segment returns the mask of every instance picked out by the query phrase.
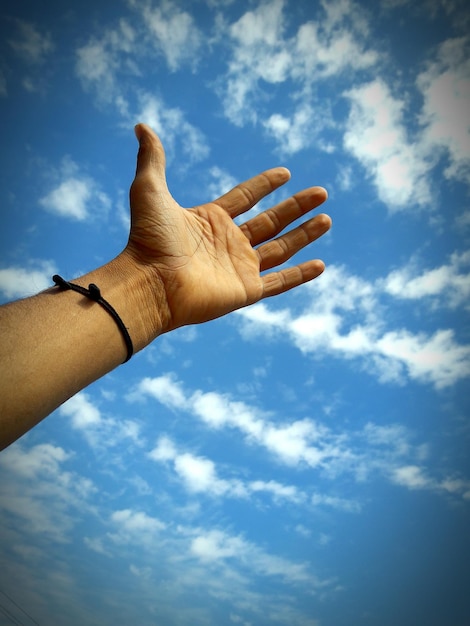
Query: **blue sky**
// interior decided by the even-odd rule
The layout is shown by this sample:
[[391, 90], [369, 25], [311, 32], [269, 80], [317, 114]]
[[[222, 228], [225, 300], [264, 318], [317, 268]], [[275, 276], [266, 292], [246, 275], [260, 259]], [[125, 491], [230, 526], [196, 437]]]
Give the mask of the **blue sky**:
[[111, 259], [127, 243], [128, 189], [133, 177], [137, 145], [132, 125], [147, 121], [159, 134], [167, 150], [169, 188], [184, 207], [212, 199], [239, 182], [269, 167], [284, 165], [292, 171], [292, 180], [254, 211], [268, 206], [307, 186], [322, 185], [330, 192], [326, 209], [335, 223], [330, 233], [295, 259], [324, 258], [327, 271], [311, 284], [204, 325], [184, 328], [160, 338], [129, 362], [69, 401], [0, 456], [0, 624], [207, 626], [396, 626], [464, 626], [469, 624], [470, 548], [469, 376], [470, 212], [470, 61], [469, 14], [464, 2], [389, 0], [374, 2], [269, 0], [265, 2], [148, 0], [23, 3], [9, 1], [0, 10], [0, 109], [2, 124], [0, 179], [3, 200], [0, 269], [0, 293], [3, 302], [47, 288], [55, 271], [70, 279]]

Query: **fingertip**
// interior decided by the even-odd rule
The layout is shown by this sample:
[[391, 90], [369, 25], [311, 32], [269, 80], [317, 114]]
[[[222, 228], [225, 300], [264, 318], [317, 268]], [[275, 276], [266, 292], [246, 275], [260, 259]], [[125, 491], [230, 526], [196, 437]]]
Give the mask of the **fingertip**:
[[289, 169], [283, 166], [278, 166], [265, 171], [263, 174], [269, 179], [271, 187], [272, 187], [271, 192], [272, 191], [287, 183], [291, 178], [291, 173]]
[[144, 123], [140, 122], [134, 126], [134, 131], [139, 143], [142, 143], [142, 140], [148, 138], [146, 139], [154, 138], [158, 139], [158, 137], [151, 127]]
[[299, 265], [302, 271], [302, 282], [305, 283], [311, 282], [317, 278], [325, 271], [326, 267], [325, 263], [320, 259], [315, 259]]
[[284, 181], [287, 182], [291, 179], [291, 173], [289, 169], [283, 166], [282, 166], [278, 168], [278, 170], [279, 172]]
[[320, 186], [316, 187], [318, 195], [323, 196], [323, 201], [325, 201], [327, 200], [329, 196], [328, 192], [324, 187]]
[[140, 144], [140, 142], [142, 134], [142, 125], [143, 124], [139, 123], [134, 126], [134, 132], [137, 139]]
[[319, 223], [322, 225], [324, 232], [326, 232], [330, 229], [332, 225], [332, 220], [331, 218], [328, 214], [322, 213], [316, 216], [317, 223]]

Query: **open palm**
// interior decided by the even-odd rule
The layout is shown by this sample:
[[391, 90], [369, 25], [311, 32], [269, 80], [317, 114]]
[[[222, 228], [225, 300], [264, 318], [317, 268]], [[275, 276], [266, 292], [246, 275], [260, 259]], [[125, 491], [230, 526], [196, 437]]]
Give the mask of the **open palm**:
[[284, 168], [271, 169], [239, 185], [223, 196], [211, 202], [185, 210], [173, 199], [166, 185], [164, 150], [158, 138], [149, 127], [141, 124], [135, 128], [140, 144], [136, 176], [131, 188], [131, 232], [126, 252], [148, 273], [158, 286], [159, 298], [164, 297], [167, 301], [158, 305], [166, 309], [164, 331], [170, 330], [183, 325], [204, 322], [267, 297], [279, 294], [314, 278], [324, 270], [323, 261], [315, 260], [274, 272], [260, 274], [282, 264], [302, 248], [322, 235], [330, 228], [331, 219], [322, 213], [284, 234], [279, 234], [292, 222], [321, 204], [328, 196], [322, 187], [312, 187], [297, 194], [239, 226], [234, 222], [234, 218], [246, 212], [264, 197], [289, 180], [291, 174]]

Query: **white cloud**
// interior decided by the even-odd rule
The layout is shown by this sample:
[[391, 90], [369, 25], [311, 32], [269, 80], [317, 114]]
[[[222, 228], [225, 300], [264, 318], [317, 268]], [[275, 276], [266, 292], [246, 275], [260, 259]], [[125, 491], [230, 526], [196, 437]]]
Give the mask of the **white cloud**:
[[[330, 266], [321, 280], [305, 287], [304, 292], [307, 297], [303, 311], [273, 310], [262, 302], [237, 312], [236, 317], [242, 321], [241, 333], [248, 338], [255, 336], [259, 339], [261, 332], [269, 336], [282, 334], [304, 353], [319, 358], [328, 353], [344, 359], [359, 359], [363, 366], [381, 380], [401, 382], [407, 377], [422, 382], [431, 383], [438, 389], [452, 385], [470, 375], [470, 346], [457, 343], [454, 332], [450, 329], [440, 329], [432, 333], [414, 333], [406, 329], [386, 329], [385, 305], [379, 297], [384, 288], [390, 293], [394, 281], [379, 279], [373, 284], [350, 274], [340, 267]], [[467, 279], [459, 287], [467, 292]], [[467, 258], [458, 256], [452, 257], [457, 260]]]
[[[161, 137], [170, 158], [174, 155], [177, 148], [191, 162], [197, 162], [207, 157], [209, 150], [206, 139], [201, 131], [187, 120], [183, 110], [166, 105], [162, 98], [133, 84], [132, 79], [140, 74], [139, 62], [147, 53], [142, 32], [122, 18], [115, 28], [105, 30], [101, 36], [93, 38], [86, 44], [77, 50], [76, 72], [84, 87], [94, 93], [99, 105], [110, 105], [114, 107], [126, 125], [144, 122], [151, 126]], [[152, 41], [164, 54], [171, 68], [176, 70], [183, 61], [194, 61], [200, 38], [193, 19], [188, 13], [180, 11], [173, 3], [166, 1], [158, 8], [152, 9], [149, 4], [131, 3], [141, 14]]]
[[400, 485], [405, 486], [410, 489], [420, 489], [427, 488], [430, 484], [430, 480], [423, 472], [422, 468], [414, 465], [409, 465], [395, 468], [392, 474], [392, 481]]
[[102, 539], [98, 538], [94, 538], [84, 537], [83, 541], [86, 546], [91, 550], [99, 554], [102, 554], [107, 556], [111, 556], [111, 553], [107, 551], [103, 544]]
[[207, 187], [207, 192], [210, 198], [216, 199], [229, 191], [238, 184], [238, 180], [227, 172], [217, 166], [213, 166], [209, 171], [209, 183]]
[[242, 125], [248, 122], [255, 122], [258, 116], [254, 104], [260, 91], [259, 81], [263, 80], [268, 83], [279, 83], [286, 79], [291, 62], [290, 53], [282, 38], [284, 0], [274, 0], [270, 2], [261, 3], [256, 9], [247, 12], [228, 28], [228, 36], [233, 43], [232, 54], [227, 74], [220, 82], [219, 94], [222, 98], [225, 114], [233, 124]]
[[338, 187], [343, 191], [348, 191], [352, 188], [353, 184], [353, 171], [351, 166], [345, 165], [340, 165], [340, 170], [338, 174], [336, 179]]
[[132, 392], [128, 398], [131, 400], [140, 398], [141, 396], [150, 395], [169, 408], [184, 409], [187, 402], [182, 385], [178, 382], [174, 376], [166, 375], [155, 378], [144, 378], [139, 384], [135, 391]]
[[37, 64], [43, 63], [48, 55], [54, 50], [54, 45], [49, 33], [42, 34], [34, 24], [20, 20], [17, 21], [19, 33], [19, 37], [8, 42], [15, 52], [28, 63]]
[[138, 110], [133, 116], [133, 123], [144, 122], [153, 128], [160, 137], [170, 158], [174, 156], [177, 148], [191, 162], [196, 162], [205, 159], [209, 153], [209, 147], [205, 137], [201, 131], [186, 120], [184, 113], [178, 108], [167, 107], [160, 98], [145, 92], [140, 92], [138, 96]]
[[468, 303], [470, 296], [470, 272], [465, 273], [463, 270], [470, 267], [470, 252], [460, 253], [456, 252], [451, 255], [448, 263], [432, 269], [421, 271], [417, 268], [415, 262], [411, 262], [408, 266], [392, 271], [384, 280], [384, 288], [386, 292], [398, 298], [415, 300], [425, 298], [439, 298], [438, 302], [442, 306], [456, 307], [462, 304]]
[[45, 208], [59, 215], [73, 218], [79, 220], [84, 220], [88, 215], [88, 211], [87, 206], [91, 198], [92, 192], [88, 181], [72, 178], [62, 182], [57, 188], [50, 192], [40, 200], [40, 204]]
[[89, 500], [96, 490], [91, 480], [65, 468], [73, 456], [61, 447], [48, 444], [41, 444], [28, 448], [16, 442], [0, 454], [0, 466], [5, 474], [0, 484], [0, 508], [12, 515], [21, 532], [39, 534], [53, 541], [60, 542], [68, 541], [70, 532], [77, 522], [77, 510], [81, 513], [90, 510]]
[[281, 484], [274, 480], [266, 481], [261, 480], [243, 481], [237, 478], [221, 478], [215, 464], [211, 459], [186, 452], [180, 452], [172, 440], [165, 436], [161, 436], [158, 441], [156, 447], [148, 454], [151, 459], [160, 462], [171, 462], [176, 474], [188, 491], [195, 494], [202, 493], [212, 497], [219, 497], [246, 498], [253, 494], [267, 493], [271, 495], [277, 503], [284, 500], [299, 502], [305, 498], [294, 486]]
[[113, 512], [110, 517], [111, 522], [116, 528], [116, 533], [108, 533], [108, 537], [116, 543], [125, 544], [141, 544], [150, 546], [154, 544], [157, 539], [159, 534], [166, 528], [166, 524], [154, 517], [148, 515], [144, 512], [130, 509], [121, 509]]
[[460, 478], [450, 477], [439, 481], [429, 476], [426, 471], [422, 466], [414, 465], [405, 465], [394, 468], [391, 472], [391, 478], [392, 482], [398, 485], [403, 486], [411, 490], [427, 490], [431, 491], [457, 495], [461, 496], [464, 500], [469, 498], [470, 490], [470, 481]]
[[376, 351], [379, 355], [398, 363], [402, 363], [406, 368], [410, 377], [423, 382], [432, 382], [438, 389], [450, 386], [459, 380], [470, 376], [470, 346], [463, 346], [456, 343], [453, 330], [443, 330], [437, 331], [431, 336], [420, 333], [416, 335], [404, 330], [385, 333], [376, 343]]
[[313, 108], [308, 104], [303, 104], [297, 107], [291, 118], [277, 113], [270, 116], [263, 124], [266, 130], [277, 142], [279, 152], [283, 155], [289, 155], [294, 154], [303, 149], [311, 147], [315, 144], [318, 148], [319, 144], [317, 140], [318, 135], [328, 122], [328, 116], [325, 112], [322, 116], [319, 111], [315, 112]]
[[367, 50], [364, 37], [367, 33], [365, 18], [361, 14], [361, 7], [350, 1], [331, 3], [322, 2], [322, 6], [327, 15], [326, 19], [315, 22], [307, 22], [300, 27], [295, 41], [296, 58], [296, 66], [293, 71], [294, 75], [311, 82], [320, 78], [327, 78], [348, 71], [362, 70], [373, 67], [379, 60], [378, 53], [372, 49]]
[[258, 415], [256, 411], [242, 402], [234, 402], [230, 400], [229, 396], [213, 392], [208, 392], [196, 391], [192, 396], [190, 400], [192, 410], [208, 425], [212, 428], [219, 428], [227, 426], [239, 428], [245, 432], [251, 437], [259, 437], [264, 428], [264, 420], [262, 415]]
[[[185, 396], [184, 403], [179, 397], [173, 408], [186, 410], [197, 416], [210, 428], [234, 428], [240, 431], [249, 443], [255, 443], [264, 447], [282, 462], [291, 465], [304, 464], [315, 467], [340, 454], [338, 444], [334, 435], [325, 428], [308, 419], [285, 424], [272, 423], [266, 414], [242, 402], [233, 401], [230, 397], [214, 392], [203, 392], [199, 390]], [[174, 460], [179, 457], [175, 447], [168, 439], [164, 438], [159, 441], [157, 446], [149, 455], [156, 460]], [[202, 482], [209, 485], [209, 478], [215, 482], [215, 466], [203, 461], [199, 466]], [[239, 495], [247, 491], [271, 490], [276, 489], [272, 483], [270, 488], [264, 483], [254, 481], [250, 484], [246, 483], [242, 491], [237, 480], [235, 484]], [[176, 385], [170, 374], [156, 379], [153, 389], [165, 388], [169, 381]], [[146, 392], [171, 408], [171, 397], [165, 393], [157, 394], [153, 391]], [[143, 386], [139, 385], [138, 393], [143, 393], [152, 388], [147, 381]], [[233, 490], [233, 484], [224, 481], [224, 491]], [[178, 382], [178, 389], [182, 394], [182, 386]]]
[[437, 59], [429, 64], [427, 69], [418, 76], [417, 84], [423, 94], [424, 100], [421, 121], [423, 125], [423, 141], [430, 154], [437, 149], [445, 150], [449, 159], [449, 164], [444, 172], [446, 176], [470, 182], [470, 121], [468, 112], [470, 108], [470, 36], [447, 40], [440, 45], [437, 55]]
[[177, 455], [177, 451], [175, 446], [172, 440], [165, 436], [163, 436], [158, 439], [157, 445], [149, 454], [150, 458], [156, 461], [166, 462], [167, 461], [171, 461], [175, 459]]
[[114, 85], [114, 74], [116, 66], [116, 62], [106, 47], [104, 41], [94, 41], [89, 43], [85, 46], [77, 50], [77, 73], [85, 85], [89, 86], [99, 82], [103, 85], [103, 93], [111, 95]]
[[[400, 424], [378, 424], [371, 422], [354, 432], [336, 431], [332, 428], [309, 418], [283, 423], [277, 416], [264, 413], [254, 407], [217, 392], [186, 391], [172, 374], [155, 379], [154, 389], [164, 389], [170, 379], [184, 398], [184, 403], [179, 396], [173, 407], [169, 395], [151, 392], [152, 386], [146, 383], [147, 392], [139, 391], [165, 403], [167, 407], [185, 411], [200, 419], [210, 428], [238, 430], [248, 444], [262, 446], [280, 462], [291, 467], [315, 470], [323, 477], [332, 480], [344, 474], [361, 482], [373, 476], [380, 476], [393, 483], [408, 487], [421, 488], [466, 498], [470, 492], [470, 482], [458, 476], [431, 477], [421, 480], [424, 471], [405, 469], [417, 467], [430, 456], [427, 444], [414, 444], [409, 430]], [[216, 465], [211, 459], [180, 451], [174, 442], [166, 436], [162, 436], [148, 457], [158, 462], [170, 464], [186, 489], [193, 493], [203, 493], [211, 497], [247, 498], [264, 493], [272, 496], [276, 504], [290, 502], [298, 505], [327, 507], [350, 513], [361, 511], [361, 502], [334, 494], [315, 491], [309, 495], [297, 487], [270, 480], [221, 477]], [[416, 367], [425, 369], [416, 376], [426, 376], [425, 366], [418, 360]]]
[[79, 221], [83, 221], [101, 211], [107, 211], [111, 204], [109, 197], [101, 190], [98, 183], [88, 175], [81, 173], [77, 164], [67, 156], [63, 161], [58, 171], [53, 173], [54, 178], [59, 179], [54, 188], [39, 200], [39, 204], [48, 211], [57, 215]]
[[296, 108], [291, 117], [279, 111], [266, 118], [263, 123], [267, 129], [279, 143], [279, 149], [287, 154], [291, 154], [310, 144], [314, 135], [325, 125], [327, 103], [324, 97], [318, 104], [318, 113], [314, 113], [309, 101], [313, 87], [319, 80], [372, 67], [379, 60], [376, 51], [366, 49], [365, 39], [367, 34], [366, 20], [360, 7], [353, 2], [322, 3], [318, 20], [304, 23], [295, 34], [289, 37], [285, 36], [288, 17], [284, 0], [271, 0], [259, 4], [255, 9], [248, 11], [227, 28], [228, 39], [231, 44], [231, 56], [226, 74], [219, 82], [219, 91], [227, 118], [235, 124], [241, 125], [263, 119], [263, 103], [271, 100], [275, 93], [276, 86], [293, 80], [290, 90], [294, 97], [301, 97], [305, 104]]
[[211, 460], [193, 455], [188, 453], [184, 453], [177, 456], [174, 461], [175, 469], [177, 473], [184, 482], [188, 490], [196, 493], [201, 492], [209, 492], [215, 495], [222, 495], [230, 489], [230, 484], [226, 481], [219, 479], [216, 474], [215, 465]]
[[316, 506], [320, 505], [330, 507], [338, 510], [342, 510], [350, 512], [357, 513], [361, 511], [361, 505], [357, 502], [353, 500], [326, 494], [314, 493], [311, 500], [313, 505]]
[[250, 52], [250, 48], [259, 44], [267, 44], [273, 46], [282, 38], [283, 28], [283, 16], [284, 0], [271, 0], [271, 2], [265, 2], [260, 4], [255, 10], [246, 12], [238, 21], [231, 25], [230, 30], [231, 36], [241, 45], [238, 54], [245, 54], [247, 59]]
[[[364, 428], [362, 434], [368, 444], [383, 450], [390, 450], [394, 456], [401, 457], [408, 456], [411, 452], [408, 432], [404, 426], [399, 424], [385, 425], [380, 425], [372, 423], [367, 423]], [[422, 456], [422, 452], [419, 454]]]
[[60, 470], [60, 464], [71, 457], [63, 448], [49, 444], [39, 444], [28, 450], [17, 444], [11, 446], [5, 450], [0, 458], [0, 463], [10, 469], [23, 478], [33, 478], [41, 475], [54, 476], [58, 474]]
[[323, 460], [330, 455], [330, 451], [311, 444], [320, 439], [317, 425], [310, 420], [304, 419], [284, 426], [274, 425], [266, 426], [262, 435], [262, 439], [265, 446], [285, 462], [290, 465], [295, 465], [302, 461], [306, 462], [311, 467], [315, 467], [321, 464]]
[[102, 420], [100, 412], [91, 402], [88, 395], [82, 392], [74, 396], [61, 406], [60, 411], [63, 415], [70, 417], [73, 428], [80, 430], [83, 429], [85, 430], [91, 427], [94, 427], [102, 423]]
[[149, 567], [138, 567], [133, 564], [132, 563], [129, 567], [129, 571], [135, 576], [145, 579], [149, 579], [152, 573], [152, 569]]
[[55, 265], [49, 261], [37, 261], [29, 267], [12, 267], [0, 269], [0, 291], [9, 299], [25, 297], [33, 295], [52, 286], [52, 282], [51, 278], [57, 271]]
[[239, 561], [244, 566], [249, 568], [259, 574], [266, 576], [281, 577], [288, 583], [314, 582], [314, 577], [309, 573], [306, 563], [295, 563], [283, 558], [266, 553], [257, 546], [238, 536], [233, 536], [219, 530], [212, 530], [197, 535], [191, 542], [191, 553], [203, 562], [213, 562], [230, 560]]
[[260, 480], [249, 482], [248, 486], [249, 490], [255, 493], [260, 493], [265, 492], [271, 494], [274, 498], [275, 502], [279, 502], [285, 500], [298, 503], [304, 501], [304, 494], [301, 493], [296, 486], [290, 485], [285, 485], [273, 480], [266, 481]]
[[349, 90], [344, 94], [352, 103], [344, 139], [344, 145], [363, 165], [375, 184], [379, 198], [393, 211], [408, 209], [412, 205], [426, 205], [432, 200], [427, 178], [429, 164], [417, 145], [408, 136], [404, 123], [403, 114], [404, 102], [393, 97], [388, 87], [383, 80], [377, 79], [372, 82]]
[[[331, 476], [339, 472], [352, 471], [359, 461], [358, 455], [343, 436], [311, 419], [306, 419], [287, 422], [273, 421], [269, 415], [243, 402], [233, 400], [228, 396], [213, 391], [206, 392], [199, 391], [185, 393], [185, 402], [176, 404], [173, 408], [186, 411], [202, 420], [210, 428], [229, 428], [238, 430], [248, 443], [262, 446], [281, 463], [294, 467], [314, 468]], [[213, 495], [228, 495], [232, 497], [241, 497], [260, 492], [271, 493], [277, 501], [289, 499], [295, 502], [303, 502], [306, 495], [289, 485], [283, 485], [274, 481], [251, 480], [243, 482], [238, 479], [219, 479], [214, 462], [203, 458], [185, 454], [183, 463], [177, 462], [181, 455], [174, 443], [166, 437], [162, 437], [155, 448], [150, 454], [150, 458], [163, 462], [172, 462], [181, 479], [194, 490], [196, 487]], [[170, 407], [167, 396], [150, 393], [150, 395]], [[168, 375], [155, 380], [158, 388], [166, 385], [165, 381], [173, 378]], [[181, 392], [183, 387], [178, 382], [178, 387]], [[145, 392], [139, 388], [139, 393]]]
[[76, 50], [76, 73], [85, 88], [94, 90], [99, 102], [109, 103], [113, 102], [120, 108], [125, 110], [128, 105], [124, 102], [120, 74], [138, 74], [138, 69], [131, 57], [131, 53], [137, 49], [138, 42], [136, 33], [126, 20], [121, 19], [116, 29], [107, 29], [100, 38], [93, 38], [85, 45]]
[[241, 538], [237, 537], [231, 537], [220, 531], [214, 530], [198, 536], [191, 542], [191, 552], [203, 561], [210, 561], [234, 557], [240, 554], [245, 544]]
[[[192, 16], [188, 13], [179, 9], [176, 3], [166, 0], [157, 7], [152, 7], [148, 4], [143, 4], [141, 9], [143, 21], [151, 36], [152, 43], [164, 56], [170, 70], [175, 71], [184, 63], [194, 64], [202, 46], [203, 38]], [[139, 7], [139, 3], [134, 2], [135, 6]]]
[[148, 532], [151, 533], [158, 531], [165, 527], [163, 523], [156, 519], [142, 512], [136, 512], [129, 509], [124, 509], [113, 512], [110, 519], [127, 532], [134, 533]]
[[64, 403], [59, 409], [60, 413], [70, 418], [72, 427], [80, 432], [92, 448], [99, 449], [116, 446], [125, 440], [128, 445], [133, 444], [140, 448], [142, 444], [140, 437], [140, 426], [137, 422], [120, 418], [104, 417], [98, 407], [94, 404], [90, 395], [85, 392], [80, 392]]

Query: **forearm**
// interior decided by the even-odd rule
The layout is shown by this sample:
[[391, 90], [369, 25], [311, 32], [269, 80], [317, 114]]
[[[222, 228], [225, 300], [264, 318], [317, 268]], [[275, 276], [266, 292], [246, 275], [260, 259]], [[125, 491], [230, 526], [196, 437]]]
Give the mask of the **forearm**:
[[[102, 306], [73, 291], [64, 291], [56, 287], [32, 297], [0, 307], [0, 449], [8, 445], [26, 432], [69, 398], [122, 363], [127, 355], [124, 339], [114, 319]], [[84, 276], [70, 281], [85, 287], [92, 283], [98, 285], [104, 298], [115, 308], [127, 328], [136, 351], [142, 349], [160, 333], [162, 328], [158, 286], [152, 285], [144, 269], [140, 270], [122, 254], [108, 264]]]
[[[311, 187], [257, 215], [238, 227], [234, 220], [288, 180], [291, 174], [284, 168], [273, 168], [244, 182], [214, 201], [187, 210], [182, 208], [171, 195], [166, 184], [164, 150], [157, 136], [146, 125], [138, 125], [135, 130], [140, 143], [135, 177], [130, 193], [131, 229], [126, 250], [113, 261], [89, 274], [70, 281], [87, 289], [92, 282], [99, 287], [102, 296], [116, 311], [129, 333], [136, 352], [144, 347], [160, 334], [184, 325], [205, 322], [268, 297], [283, 293], [313, 279], [324, 270], [323, 262], [314, 260], [283, 269], [276, 269], [330, 228], [331, 220], [327, 215], [318, 215], [283, 234], [286, 227], [320, 205], [328, 196], [323, 188]], [[123, 362], [128, 354], [124, 335], [113, 316], [98, 303], [73, 290], [64, 290], [59, 285], [28, 299], [0, 307], [0, 449], [18, 438], [73, 395]]]

